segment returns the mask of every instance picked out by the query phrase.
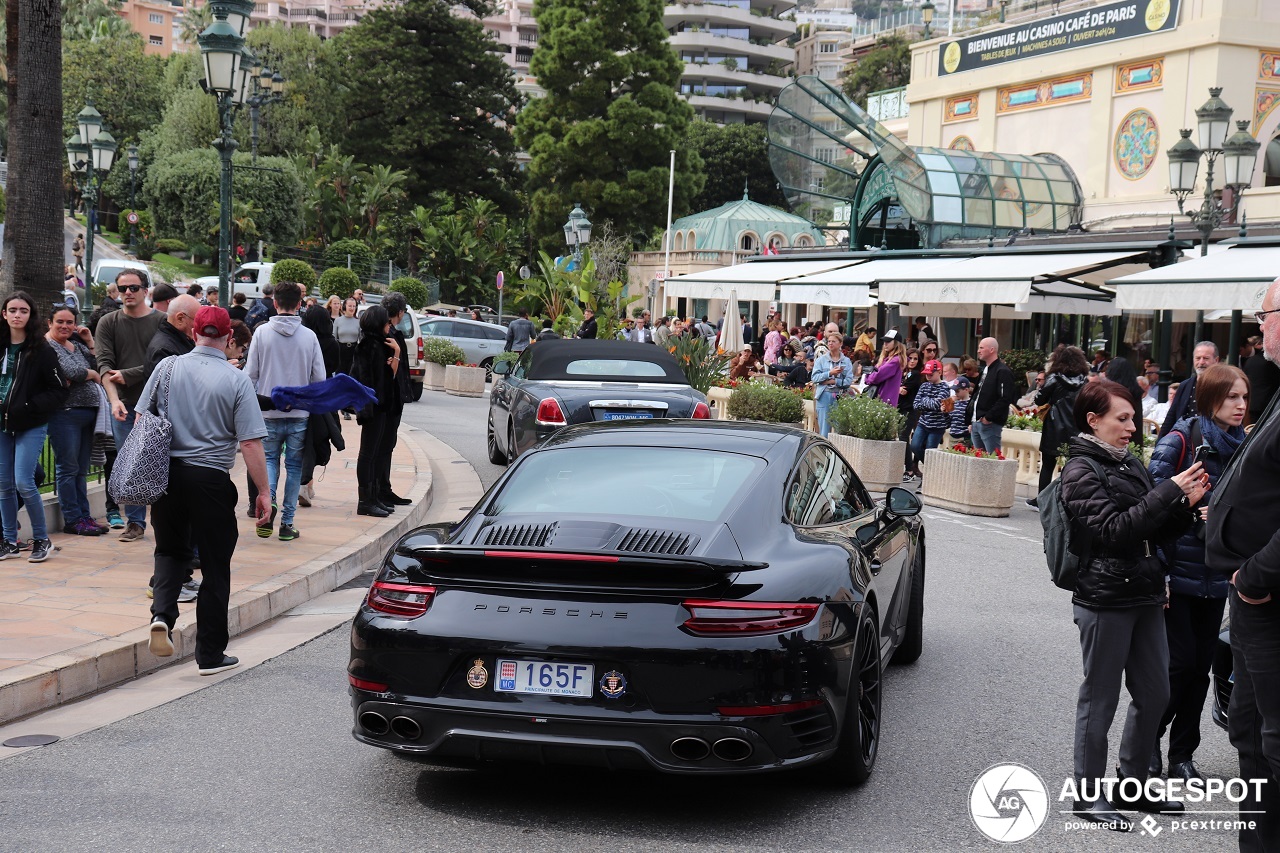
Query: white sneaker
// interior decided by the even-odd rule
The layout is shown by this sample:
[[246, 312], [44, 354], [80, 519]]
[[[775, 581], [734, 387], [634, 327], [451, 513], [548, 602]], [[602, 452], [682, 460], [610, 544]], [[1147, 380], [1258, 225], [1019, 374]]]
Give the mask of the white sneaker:
[[158, 657], [165, 657], [172, 656], [174, 652], [174, 646], [171, 639], [169, 628], [162, 618], [156, 617], [151, 624], [150, 629], [149, 647], [152, 654]]

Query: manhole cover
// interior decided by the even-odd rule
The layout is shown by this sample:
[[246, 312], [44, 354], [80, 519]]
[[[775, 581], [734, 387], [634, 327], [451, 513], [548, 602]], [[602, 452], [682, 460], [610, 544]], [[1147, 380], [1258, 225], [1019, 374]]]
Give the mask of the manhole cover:
[[57, 736], [42, 734], [34, 734], [15, 737], [4, 741], [2, 745], [6, 747], [15, 748], [36, 747], [48, 745], [55, 743], [61, 739]]

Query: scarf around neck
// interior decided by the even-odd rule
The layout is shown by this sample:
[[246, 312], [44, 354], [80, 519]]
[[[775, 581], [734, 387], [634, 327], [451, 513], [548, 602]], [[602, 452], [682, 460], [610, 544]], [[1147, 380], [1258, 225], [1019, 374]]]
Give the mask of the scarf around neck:
[[1211, 417], [1200, 415], [1201, 432], [1204, 441], [1208, 443], [1220, 456], [1224, 463], [1232, 457], [1244, 440], [1245, 434], [1243, 427], [1237, 426], [1227, 430], [1222, 429]]
[[1080, 433], [1080, 438], [1090, 442], [1106, 451], [1109, 456], [1116, 462], [1123, 461], [1128, 453], [1128, 448], [1118, 448], [1103, 441], [1090, 433]]

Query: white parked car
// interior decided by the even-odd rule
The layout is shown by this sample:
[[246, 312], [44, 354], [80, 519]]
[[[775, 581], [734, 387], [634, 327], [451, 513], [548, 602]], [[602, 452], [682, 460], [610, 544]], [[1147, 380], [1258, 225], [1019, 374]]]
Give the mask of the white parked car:
[[[254, 300], [262, 297], [262, 287], [270, 283], [274, 263], [266, 262], [249, 262], [236, 269], [231, 276], [232, 296], [236, 293], [243, 293], [246, 297], [248, 305]], [[199, 277], [195, 283], [205, 289], [218, 287], [219, 279], [218, 275]]]
[[113, 283], [120, 272], [125, 269], [136, 270], [142, 275], [149, 288], [157, 282], [147, 265], [138, 261], [106, 258], [97, 260], [93, 263], [92, 280], [98, 283]]

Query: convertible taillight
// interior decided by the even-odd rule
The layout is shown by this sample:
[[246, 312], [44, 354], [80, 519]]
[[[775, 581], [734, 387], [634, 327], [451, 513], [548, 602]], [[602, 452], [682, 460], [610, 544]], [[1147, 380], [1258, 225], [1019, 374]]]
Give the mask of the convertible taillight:
[[556, 398], [544, 398], [539, 403], [535, 418], [536, 424], [540, 426], [562, 426], [568, 424]]
[[706, 403], [698, 402], [694, 408], [692, 416], [693, 419], [710, 419], [711, 416], [709, 408]]
[[415, 618], [426, 613], [436, 592], [436, 587], [423, 585], [374, 581], [366, 600], [369, 607], [384, 614], [406, 618]]
[[685, 600], [682, 605], [692, 614], [683, 624], [684, 628], [694, 634], [716, 636], [749, 636], [774, 633], [803, 627], [814, 619], [820, 607], [819, 603], [780, 603], [740, 601]]

